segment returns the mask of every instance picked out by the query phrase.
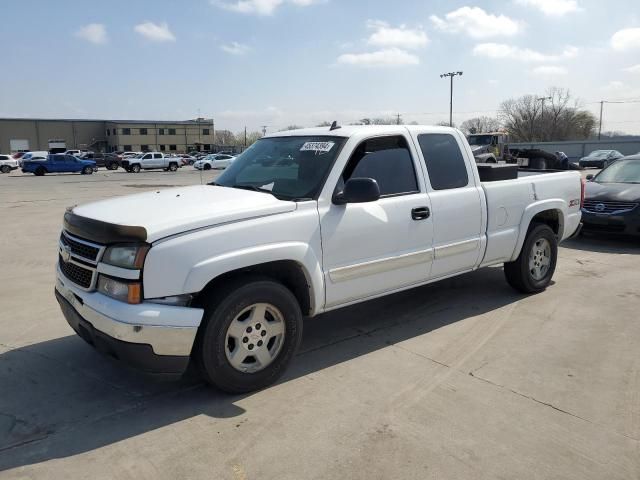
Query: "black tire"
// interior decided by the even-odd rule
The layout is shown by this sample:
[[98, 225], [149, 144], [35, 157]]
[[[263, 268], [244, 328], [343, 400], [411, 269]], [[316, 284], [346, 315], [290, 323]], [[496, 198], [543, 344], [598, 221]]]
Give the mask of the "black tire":
[[11, 168], [7, 165], [2, 165], [4, 166], [0, 167], [0, 171], [4, 174], [7, 174], [11, 172]]
[[547, 167], [547, 162], [545, 158], [537, 157], [535, 158], [531, 158], [529, 161], [529, 168], [534, 169], [541, 170], [545, 170]]
[[[557, 261], [557, 248], [558, 242], [555, 234], [551, 228], [545, 224], [534, 223], [530, 228], [518, 258], [512, 262], [504, 263], [504, 271], [507, 282], [514, 288], [523, 293], [537, 293], [543, 291], [550, 283], [554, 273]], [[549, 267], [542, 279], [535, 279], [529, 267], [529, 257], [536, 243], [539, 239], [544, 239], [548, 241], [550, 246], [550, 262]]]
[[46, 170], [44, 167], [40, 166], [39, 167], [38, 166], [34, 172], [34, 174], [37, 176], [41, 176], [45, 175], [46, 171]]
[[189, 160], [188, 164], [191, 166], [193, 166], [195, 162], [194, 160]]
[[93, 173], [93, 168], [89, 166], [87, 166], [83, 168], [81, 173], [85, 175], [89, 175]]
[[[295, 354], [302, 338], [302, 315], [299, 304], [291, 291], [281, 284], [266, 277], [253, 276], [233, 282], [209, 299], [205, 307], [205, 313], [194, 351], [195, 360], [204, 380], [224, 391], [231, 393], [243, 393], [261, 389], [274, 383], [285, 371]], [[242, 372], [233, 367], [227, 358], [226, 350], [227, 346], [226, 337], [229, 326], [241, 312], [256, 303], [267, 303], [276, 307], [282, 314], [284, 321], [284, 342], [277, 356], [263, 369], [253, 373]]]
[[206, 170], [210, 170], [212, 168], [210, 164], [206, 163], [203, 165], [203, 169]]
[[171, 172], [176, 172], [178, 169], [178, 165], [175, 163], [170, 163], [168, 169]]
[[139, 164], [135, 164], [130, 167], [130, 171], [133, 173], [139, 173], [141, 169], [141, 168]]
[[110, 170], [114, 171], [118, 169], [118, 164], [116, 163], [112, 163], [108, 165], [108, 170]]

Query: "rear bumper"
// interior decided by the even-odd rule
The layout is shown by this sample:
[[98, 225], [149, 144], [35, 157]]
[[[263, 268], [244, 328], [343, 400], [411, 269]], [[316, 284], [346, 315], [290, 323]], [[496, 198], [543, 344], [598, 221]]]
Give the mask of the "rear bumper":
[[128, 305], [96, 292], [88, 292], [77, 289], [61, 272], [58, 267], [58, 276], [55, 289], [55, 294], [66, 320], [78, 335], [99, 351], [120, 360], [133, 367], [147, 372], [179, 374], [184, 372], [188, 366], [191, 352], [203, 313], [201, 309], [145, 303], [137, 305]]

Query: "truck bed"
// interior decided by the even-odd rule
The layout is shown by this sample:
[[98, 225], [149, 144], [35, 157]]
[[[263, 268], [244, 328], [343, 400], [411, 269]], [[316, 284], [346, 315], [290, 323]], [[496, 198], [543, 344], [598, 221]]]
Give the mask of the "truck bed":
[[558, 241], [562, 240], [574, 233], [580, 223], [581, 174], [576, 171], [532, 171], [527, 169], [527, 171], [518, 171], [518, 178], [507, 180], [482, 182], [487, 205], [487, 250], [482, 263], [485, 265], [512, 260], [523, 234], [522, 225], [527, 225], [531, 220], [529, 213], [537, 205], [542, 204], [558, 212]]

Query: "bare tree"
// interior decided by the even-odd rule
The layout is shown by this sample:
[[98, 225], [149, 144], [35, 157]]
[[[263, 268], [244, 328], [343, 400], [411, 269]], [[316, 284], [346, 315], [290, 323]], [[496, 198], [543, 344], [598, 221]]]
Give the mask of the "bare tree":
[[333, 124], [330, 122], [324, 121], [316, 125], [316, 127], [325, 127], [330, 126]]
[[394, 125], [398, 124], [398, 120], [402, 125], [403, 123], [402, 118], [398, 119], [397, 117], [382, 117], [378, 118], [365, 118], [361, 119], [353, 124], [358, 125]]
[[229, 146], [236, 145], [236, 137], [231, 131], [227, 130], [216, 130], [215, 132], [216, 144], [224, 146]]
[[501, 126], [499, 121], [495, 118], [485, 116], [481, 116], [466, 120], [461, 124], [460, 128], [466, 135], [473, 134], [487, 133], [494, 132], [499, 130]]
[[593, 114], [580, 108], [580, 102], [573, 99], [568, 89], [552, 87], [542, 97], [535, 95], [527, 95], [514, 99], [508, 99], [501, 104], [499, 118], [510, 135], [513, 141], [554, 141], [586, 139], [593, 135], [597, 122]]
[[304, 127], [294, 124], [290, 125], [287, 126], [279, 131], [284, 131], [295, 130], [304, 128]]

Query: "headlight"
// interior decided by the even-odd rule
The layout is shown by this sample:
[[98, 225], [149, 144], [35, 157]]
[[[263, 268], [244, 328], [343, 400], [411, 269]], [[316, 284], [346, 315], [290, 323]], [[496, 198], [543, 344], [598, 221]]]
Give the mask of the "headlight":
[[98, 279], [98, 291], [108, 296], [121, 301], [132, 304], [140, 304], [142, 299], [141, 288], [141, 284], [137, 282], [126, 282], [114, 279], [101, 274]]
[[149, 249], [149, 245], [125, 245], [117, 246], [108, 247], [103, 257], [102, 262], [111, 265], [124, 268], [133, 269], [142, 269], [146, 255]]

